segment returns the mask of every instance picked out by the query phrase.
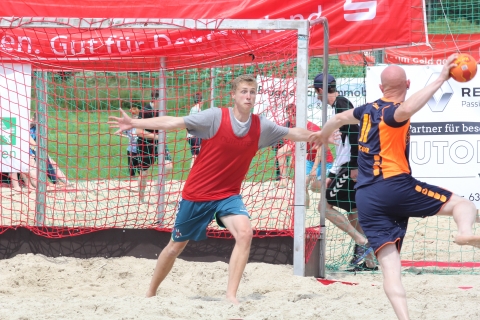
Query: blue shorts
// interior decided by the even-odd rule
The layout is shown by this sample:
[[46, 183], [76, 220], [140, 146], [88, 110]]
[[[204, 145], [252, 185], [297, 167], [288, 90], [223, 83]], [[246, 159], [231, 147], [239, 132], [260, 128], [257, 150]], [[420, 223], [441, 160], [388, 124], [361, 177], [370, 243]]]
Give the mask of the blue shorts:
[[243, 202], [241, 195], [235, 195], [225, 199], [219, 200], [200, 202], [195, 202], [183, 199], [180, 201], [172, 234], [172, 241], [179, 242], [190, 240], [200, 241], [207, 238], [206, 233], [207, 226], [215, 219], [219, 226], [225, 228], [225, 227], [220, 218], [229, 215], [244, 215], [250, 218], [247, 210]]
[[396, 243], [399, 252], [407, 229], [409, 217], [425, 217], [432, 216], [438, 213], [452, 195], [452, 192], [417, 180], [411, 176], [406, 174], [402, 174], [373, 184], [361, 187], [356, 192], [356, 201], [358, 210], [359, 222], [371, 246], [375, 251], [376, 255], [384, 245], [391, 243]]
[[[312, 170], [314, 163], [314, 161], [307, 160], [306, 163], [306, 175], [308, 176]], [[317, 168], [317, 179], [320, 180], [321, 178], [321, 165], [320, 162]], [[326, 166], [327, 174], [328, 174], [333, 165], [332, 163], [327, 163]]]

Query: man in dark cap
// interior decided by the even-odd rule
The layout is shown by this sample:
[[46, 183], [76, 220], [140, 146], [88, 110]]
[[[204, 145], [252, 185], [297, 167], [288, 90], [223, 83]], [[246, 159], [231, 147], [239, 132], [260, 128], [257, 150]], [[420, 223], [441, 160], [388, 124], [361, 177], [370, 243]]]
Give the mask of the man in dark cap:
[[[358, 221], [357, 207], [355, 200], [355, 185], [358, 172], [358, 166], [357, 162], [358, 152], [358, 139], [359, 129], [358, 125], [345, 125], [340, 128], [341, 135], [341, 139], [336, 146], [336, 155], [335, 160], [326, 180], [327, 189], [326, 194], [327, 205], [326, 216], [327, 219], [352, 237], [355, 242], [354, 255], [350, 262], [352, 266], [352, 271], [362, 271], [377, 270], [372, 250]], [[347, 98], [338, 95], [336, 88], [336, 80], [332, 75], [327, 74], [328, 103], [333, 107], [336, 114], [355, 108]], [[313, 87], [320, 101], [323, 94], [323, 88], [324, 74], [320, 73], [315, 77]], [[320, 181], [315, 181], [311, 188], [313, 192], [320, 192]], [[344, 214], [334, 208], [334, 206], [343, 210], [347, 213], [348, 220]]]

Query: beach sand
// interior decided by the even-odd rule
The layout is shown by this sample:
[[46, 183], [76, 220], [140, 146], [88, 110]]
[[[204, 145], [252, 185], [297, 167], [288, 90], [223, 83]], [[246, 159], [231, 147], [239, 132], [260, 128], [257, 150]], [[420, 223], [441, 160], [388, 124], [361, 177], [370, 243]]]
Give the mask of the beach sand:
[[[323, 285], [313, 278], [294, 276], [292, 266], [251, 263], [247, 265], [239, 290], [240, 305], [233, 305], [224, 300], [227, 278], [227, 264], [220, 262], [209, 263], [189, 262], [178, 259], [171, 272], [159, 289], [156, 297], [144, 298], [156, 261], [129, 257], [103, 259], [50, 258], [40, 255], [27, 254], [0, 261], [0, 281], [2, 285], [0, 291], [0, 319], [225, 319], [395, 319], [394, 313], [383, 291], [380, 274], [360, 274], [330, 273], [328, 277], [358, 283], [354, 286], [338, 283]], [[412, 319], [479, 319], [480, 277], [473, 275], [450, 275], [416, 274], [406, 271], [402, 278], [408, 294], [409, 307]], [[474, 287], [468, 290], [460, 289], [459, 286]]]
[[[327, 277], [359, 284], [354, 286], [337, 283], [326, 286], [311, 277], [294, 276], [292, 265], [248, 264], [239, 289], [240, 305], [232, 305], [224, 300], [227, 278], [227, 264], [220, 262], [209, 263], [189, 262], [179, 259], [154, 298], [144, 298], [156, 261], [131, 257], [78, 259], [69, 257], [53, 258], [31, 254], [0, 260], [0, 305], [0, 319], [395, 319], [394, 313], [383, 291], [380, 273], [353, 274], [333, 271], [338, 267], [342, 269], [351, 257], [352, 242], [349, 237], [327, 222]], [[126, 190], [126, 181], [97, 181], [93, 182], [78, 182], [74, 191], [47, 192], [47, 207], [46, 224], [64, 226], [135, 228], [151, 228], [158, 217], [156, 205], [140, 204], [134, 194]], [[480, 319], [480, 282], [479, 269], [466, 268], [457, 270], [434, 268], [428, 269], [406, 268], [403, 275], [412, 319]], [[453, 219], [445, 217], [434, 217], [426, 219], [411, 219], [402, 254], [402, 260], [457, 262], [470, 262], [479, 261], [480, 250], [457, 246], [453, 241], [456, 229]], [[255, 227], [283, 229], [292, 225], [292, 188], [278, 189], [269, 184], [244, 184], [244, 200], [252, 216], [252, 223]], [[34, 213], [35, 194], [14, 194], [7, 188], [2, 188], [1, 225], [32, 225], [36, 221]], [[170, 180], [166, 185], [164, 222], [172, 224], [182, 183]], [[312, 194], [312, 206], [306, 213], [306, 226], [319, 225], [317, 210], [318, 195]], [[474, 287], [465, 291], [461, 286]]]

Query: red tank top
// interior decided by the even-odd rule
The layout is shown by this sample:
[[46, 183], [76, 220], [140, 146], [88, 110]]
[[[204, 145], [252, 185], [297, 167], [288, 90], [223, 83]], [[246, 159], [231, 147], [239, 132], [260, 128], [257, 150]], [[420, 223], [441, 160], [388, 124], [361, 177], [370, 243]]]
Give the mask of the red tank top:
[[222, 108], [222, 120], [218, 131], [211, 139], [202, 139], [201, 150], [190, 172], [182, 192], [182, 198], [191, 201], [207, 201], [224, 199], [234, 195], [239, 195], [242, 182], [249, 169], [250, 164], [258, 149], [258, 144], [260, 136], [260, 121], [258, 116], [252, 114], [251, 125], [247, 134], [243, 137], [237, 137], [234, 133], [231, 123], [229, 108]]

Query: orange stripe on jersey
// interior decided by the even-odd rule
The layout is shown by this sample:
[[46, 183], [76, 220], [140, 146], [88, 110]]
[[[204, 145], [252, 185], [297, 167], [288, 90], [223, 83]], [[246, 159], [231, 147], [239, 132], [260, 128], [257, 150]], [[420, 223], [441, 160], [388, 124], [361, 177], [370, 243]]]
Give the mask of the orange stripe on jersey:
[[366, 142], [368, 136], [368, 132], [371, 126], [369, 114], [364, 114], [363, 118], [363, 123], [361, 131], [361, 135], [359, 139], [360, 142]]
[[379, 124], [379, 125], [380, 155], [382, 159], [381, 168], [384, 179], [404, 173], [410, 174], [408, 159], [406, 158], [407, 138], [410, 124], [410, 120], [406, 124], [399, 128], [393, 128], [387, 125], [382, 119]]
[[374, 157], [373, 172], [374, 176], [378, 176], [380, 174], [381, 158], [379, 155], [374, 155]]

